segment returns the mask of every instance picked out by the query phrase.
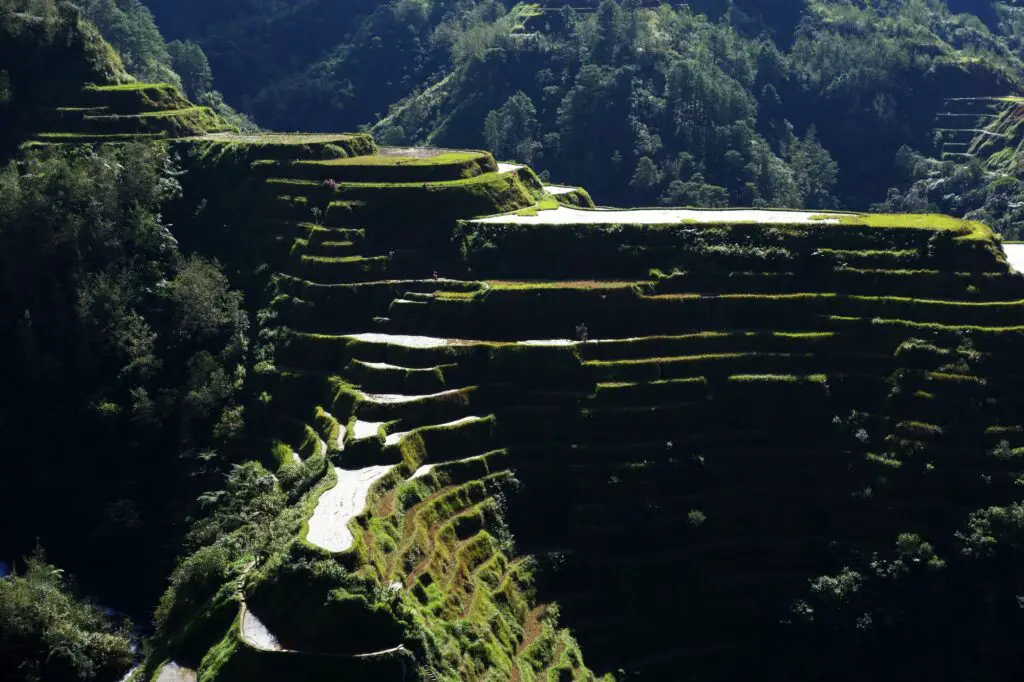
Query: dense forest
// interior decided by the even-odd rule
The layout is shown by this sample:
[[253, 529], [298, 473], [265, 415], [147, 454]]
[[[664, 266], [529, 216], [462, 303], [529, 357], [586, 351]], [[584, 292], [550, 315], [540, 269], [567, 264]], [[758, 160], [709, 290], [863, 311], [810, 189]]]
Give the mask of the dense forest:
[[[625, 0], [525, 3], [497, 0], [0, 0], [0, 361], [6, 389], [0, 399], [0, 428], [11, 435], [0, 492], [15, 517], [0, 526], [0, 559], [13, 563], [14, 575], [0, 581], [0, 673], [18, 681], [112, 679], [136, 659], [141, 633], [170, 630], [194, 591], [204, 596], [242, 550], [277, 543], [288, 498], [275, 478], [246, 457], [263, 399], [252, 376], [263, 359], [262, 293], [214, 258], [194, 253], [174, 223], [196, 218], [182, 211], [184, 161], [168, 147], [143, 144], [19, 147], [41, 106], [54, 106], [66, 89], [85, 83], [168, 82], [239, 130], [369, 131], [380, 144], [490, 149], [499, 159], [529, 163], [543, 179], [583, 185], [599, 203], [629, 206], [736, 206], [936, 212], [982, 220], [1010, 239], [1024, 236], [1024, 168], [1015, 161], [995, 167], [984, 159], [943, 157], [935, 119], [948, 99], [1017, 95], [1024, 86], [1024, 8], [984, 0], [699, 0], [682, 4]], [[933, 569], [938, 559], [920, 538], [909, 537], [892, 561], [869, 561], [814, 585], [805, 617], [831, 600], [843, 603], [824, 626], [845, 636], [862, 627], [861, 599], [888, 600], [889, 578]], [[989, 591], [964, 579], [964, 603], [1015, 596], [1022, 510], [1019, 505], [973, 515], [960, 562], [993, 557], [988, 542], [1004, 543]], [[990, 618], [993, 631], [1013, 619], [1001, 611]], [[129, 615], [98, 608], [96, 599]]]
[[[906, 192], [917, 178], [895, 159], [903, 146], [929, 157], [937, 156], [931, 131], [945, 98], [1014, 94], [1019, 87], [1024, 16], [1019, 8], [999, 2], [960, 3], [929, 0], [866, 2], [705, 0], [690, 3], [604, 2], [513, 6], [494, 0], [479, 2], [403, 0], [382, 3], [268, 2], [220, 3], [213, 13], [204, 3], [152, 0], [148, 5], [166, 36], [201, 45], [227, 98], [267, 128], [333, 130], [369, 125], [384, 142], [486, 147], [502, 157], [529, 162], [552, 176], [587, 185], [600, 203], [636, 205], [759, 205], [863, 208], [886, 200], [889, 187]], [[961, 208], [977, 211], [986, 202], [974, 200]], [[939, 169], [946, 177], [966, 172]]]
[[[110, 622], [102, 610], [75, 600], [76, 586], [47, 560], [71, 569], [90, 594], [130, 614], [143, 628], [175, 562], [200, 494], [219, 488], [230, 466], [226, 459], [244, 426], [244, 406], [238, 396], [248, 366], [249, 324], [240, 293], [232, 289], [216, 261], [183, 253], [160, 213], [180, 192], [179, 173], [165, 148], [141, 143], [93, 148], [40, 147], [5, 162], [0, 172], [0, 336], [5, 393], [0, 402], [0, 427], [10, 438], [0, 496], [16, 510], [0, 530], [6, 561], [11, 547], [26, 554], [40, 540], [49, 552], [13, 562], [17, 577], [0, 584], [0, 665], [5, 679], [44, 680], [104, 679], [133, 659], [131, 625]], [[31, 2], [27, 8], [0, 1], [0, 52], [8, 96], [0, 108], [7, 135], [16, 133], [38, 111], [29, 105], [52, 101], [64, 89], [128, 78], [121, 60], [73, 6]]]
[[[458, 0], [333, 3], [322, 0], [203, 3], [194, 1], [80, 0], [76, 2], [120, 53], [128, 72], [142, 80], [174, 82], [193, 100], [209, 105], [243, 128], [328, 131], [370, 128], [383, 143], [488, 148], [502, 158], [530, 163], [543, 175], [586, 185], [600, 203], [623, 205], [769, 206], [866, 209], [936, 210], [985, 219], [1016, 236], [1019, 182], [964, 158], [942, 162], [935, 138], [936, 116], [949, 98], [1014, 95], [1021, 87], [1024, 10], [1002, 2], [963, 3], [928, 0], [870, 2], [709, 0], [662, 4], [629, 0], [560, 5]], [[934, 164], [910, 162], [913, 154]]]

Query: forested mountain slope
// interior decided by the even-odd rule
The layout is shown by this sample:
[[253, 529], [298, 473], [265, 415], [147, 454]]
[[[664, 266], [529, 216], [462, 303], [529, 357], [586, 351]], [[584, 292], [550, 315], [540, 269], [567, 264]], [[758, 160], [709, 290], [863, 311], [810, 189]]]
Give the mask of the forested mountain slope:
[[[198, 44], [187, 40], [166, 42], [153, 20], [151, 13], [139, 0], [71, 0], [70, 4], [80, 9], [85, 17], [99, 29], [105, 39], [117, 50], [128, 74], [140, 81], [154, 83], [167, 83], [183, 90], [184, 94], [197, 103], [214, 109], [221, 116], [237, 127], [254, 131], [255, 125], [228, 105], [219, 91], [214, 88], [214, 78], [206, 55]], [[40, 8], [54, 3], [36, 3], [35, 13]]]
[[[0, 428], [8, 437], [0, 494], [15, 510], [0, 527], [6, 561], [43, 541], [51, 559], [75, 572], [94, 593], [144, 623], [177, 556], [197, 496], [217, 482], [228, 465], [222, 458], [237, 435], [241, 408], [236, 395], [247, 364], [248, 319], [217, 263], [182, 252], [160, 214], [181, 189], [167, 149], [147, 142], [228, 127], [208, 110], [193, 106], [173, 86], [132, 84], [122, 61], [81, 13], [69, 4], [0, 2], [0, 75], [8, 89], [0, 110], [5, 145], [0, 180], [0, 343], [5, 391], [0, 403]], [[69, 609], [64, 630], [51, 625], [64, 600], [50, 598], [63, 579], [43, 580], [47, 570], [41, 558], [26, 590], [9, 592], [39, 606], [37, 614], [3, 622], [5, 635], [17, 630], [18, 650], [43, 628], [51, 653], [23, 670], [48, 680], [73, 679], [90, 664], [80, 649], [103, 643], [82, 633], [101, 619], [87, 611]], [[83, 139], [90, 142], [123, 141], [129, 144], [94, 147], [61, 144]], [[131, 657], [113, 649], [122, 663]]]
[[578, 178], [603, 202], [634, 204], [758, 205], [865, 207], [904, 179], [892, 161], [903, 144], [930, 155], [935, 117], [946, 98], [1014, 93], [1021, 75], [1019, 9], [987, 1], [949, 6], [940, 0], [917, 0], [877, 3], [796, 0], [674, 3], [582, 2], [571, 12], [552, 2], [534, 9], [489, 0], [469, 2], [408, 0], [345, 6], [344, 13], [329, 2], [222, 3], [212, 15], [202, 3], [148, 2], [168, 36], [193, 38], [205, 48], [228, 96], [265, 126], [322, 130], [368, 124], [387, 142], [489, 147], [501, 156], [534, 163], [540, 170]]

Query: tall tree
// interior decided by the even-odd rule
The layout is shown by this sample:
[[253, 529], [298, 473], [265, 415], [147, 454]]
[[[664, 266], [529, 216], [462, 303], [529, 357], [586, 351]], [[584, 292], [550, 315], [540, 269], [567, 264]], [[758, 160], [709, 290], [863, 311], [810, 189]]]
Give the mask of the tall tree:
[[176, 40], [166, 44], [170, 56], [172, 69], [180, 76], [184, 90], [189, 98], [198, 101], [212, 89], [213, 76], [207, 56], [199, 45], [191, 41], [182, 41]]
[[531, 163], [539, 145], [536, 139], [537, 125], [536, 108], [530, 97], [522, 91], [518, 91], [498, 109], [490, 111], [485, 120], [484, 135], [488, 148], [500, 157]]
[[817, 138], [816, 128], [813, 126], [808, 129], [803, 138], [793, 140], [789, 150], [788, 160], [793, 170], [794, 180], [803, 203], [807, 208], [818, 209], [832, 209], [838, 207], [838, 201], [833, 194], [837, 182], [839, 167], [827, 150], [822, 147]]

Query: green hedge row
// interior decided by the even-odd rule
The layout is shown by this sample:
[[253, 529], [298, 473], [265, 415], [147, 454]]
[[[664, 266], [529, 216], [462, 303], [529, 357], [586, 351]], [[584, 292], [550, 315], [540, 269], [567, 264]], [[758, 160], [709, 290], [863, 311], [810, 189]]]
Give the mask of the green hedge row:
[[383, 279], [389, 268], [391, 257], [387, 255], [365, 257], [361, 256], [329, 257], [301, 255], [298, 259], [297, 267], [293, 272], [313, 282], [332, 283], [343, 283], [361, 281], [374, 281]]
[[366, 231], [362, 229], [328, 228], [315, 225], [311, 223], [307, 223], [299, 226], [303, 233], [303, 237], [307, 242], [308, 246], [314, 248], [326, 243], [347, 241], [358, 245], [366, 239]]
[[63, 117], [60, 123], [62, 132], [92, 135], [132, 134], [161, 135], [171, 138], [187, 137], [231, 130], [207, 107], [189, 107], [187, 108], [145, 113], [140, 115], [84, 115], [76, 117]]
[[495, 447], [494, 438], [496, 419], [491, 416], [484, 419], [453, 425], [429, 425], [418, 428], [414, 431], [422, 440], [427, 462], [443, 462], [463, 459], [493, 451]]
[[197, 140], [188, 142], [202, 158], [214, 162], [229, 158], [244, 166], [251, 176], [260, 177], [251, 172], [251, 166], [256, 162], [346, 158], [376, 153], [376, 146], [371, 136], [364, 134], [299, 134], [270, 133], [258, 135], [227, 135], [212, 139]]
[[845, 348], [844, 340], [834, 332], [783, 333], [778, 332], [705, 332], [672, 336], [657, 336], [581, 343], [577, 346], [581, 357], [585, 360], [616, 360], [732, 352], [785, 352], [796, 353], [805, 352], [823, 353], [841, 351]]
[[480, 455], [456, 460], [450, 459], [442, 453], [432, 458], [436, 463], [431, 472], [427, 476], [437, 481], [439, 485], [447, 486], [456, 485], [476, 479], [480, 479], [495, 473], [508, 469], [512, 462], [508, 451], [503, 449], [491, 451]]
[[300, 225], [312, 223], [328, 228], [363, 229], [368, 223], [364, 218], [365, 202], [333, 199], [327, 196], [310, 198], [285, 187], [278, 193], [267, 191], [265, 196], [269, 197], [271, 224], [275, 230], [280, 230], [289, 237], [302, 236], [309, 232]]
[[447, 423], [466, 416], [468, 407], [472, 402], [475, 386], [421, 397], [413, 401], [397, 403], [379, 403], [366, 400], [357, 400], [355, 407], [355, 414], [364, 421], [379, 422], [399, 422], [391, 427], [390, 431], [407, 431], [424, 425]]
[[704, 376], [691, 378], [642, 382], [598, 383], [592, 404], [599, 406], [628, 406], [653, 405], [692, 402], [706, 398], [708, 394], [708, 382]]
[[806, 376], [818, 374], [869, 374], [888, 375], [894, 368], [892, 357], [884, 354], [839, 354], [824, 356], [811, 354], [767, 353], [722, 353], [671, 358], [655, 358], [637, 361], [593, 361], [584, 364], [597, 382], [639, 382], [702, 377], [711, 379], [736, 375], [783, 375]]
[[366, 342], [342, 336], [317, 335], [294, 333], [287, 336], [278, 352], [282, 364], [295, 363], [300, 366], [318, 367], [322, 370], [347, 366], [353, 360], [390, 364], [411, 369], [430, 369], [445, 365], [445, 382], [455, 386], [467, 383], [486, 383], [513, 382], [520, 387], [528, 389], [550, 386], [573, 386], [580, 374], [580, 361], [575, 346], [541, 346], [506, 343], [462, 343], [430, 348], [407, 347], [395, 344]]
[[588, 192], [583, 188], [575, 188], [570, 192], [555, 195], [556, 202], [562, 205], [579, 208], [594, 208], [595, 204]]

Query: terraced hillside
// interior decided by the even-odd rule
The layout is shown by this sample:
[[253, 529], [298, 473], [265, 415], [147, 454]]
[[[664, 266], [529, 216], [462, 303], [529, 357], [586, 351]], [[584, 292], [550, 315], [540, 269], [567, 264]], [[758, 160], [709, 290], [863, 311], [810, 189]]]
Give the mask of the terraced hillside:
[[[512, 528], [541, 547], [564, 548], [564, 564], [546, 583], [541, 597], [556, 599], [592, 667], [642, 672], [657, 678], [734, 679], [742, 672], [788, 669], [800, 645], [782, 646], [771, 634], [810, 579], [857, 565], [857, 557], [909, 533], [929, 539], [951, 535], [973, 509], [1015, 500], [1018, 471], [986, 453], [1019, 425], [1020, 412], [1011, 397], [1014, 371], [1000, 369], [1020, 339], [1020, 285], [984, 227], [933, 218], [793, 215], [669, 212], [630, 224], [628, 212], [558, 210], [552, 215], [490, 217], [465, 224], [470, 263], [489, 283], [469, 300], [439, 297], [401, 329], [438, 337], [523, 339], [588, 337], [566, 346], [578, 360], [575, 395], [548, 406], [529, 401], [498, 414], [514, 445], [508, 446], [528, 501]], [[543, 244], [545, 259], [526, 259]]]
[[[102, 392], [82, 392], [90, 411], [142, 422], [155, 404], [169, 413], [232, 397], [210, 420], [214, 448], [169, 449], [145, 461], [147, 477], [109, 465], [88, 427], [73, 455], [118, 484], [100, 496], [54, 466], [66, 507], [49, 513], [76, 533], [90, 522], [62, 516], [93, 495], [104, 524], [130, 526], [149, 513], [126, 496], [163, 495], [167, 459], [183, 455], [187, 491], [206, 491], [184, 519], [192, 492], [156, 528], [180, 528], [147, 542], [182, 549], [131, 682], [539, 681], [602, 680], [1008, 680], [1024, 667], [1024, 405], [1018, 393], [1024, 336], [1024, 247], [1002, 244], [985, 225], [938, 216], [731, 210], [596, 208], [584, 188], [544, 184], [533, 171], [475, 150], [380, 147], [369, 134], [241, 134], [170, 86], [132, 82], [110, 46], [65, 3], [58, 23], [0, 10], [14, 28], [2, 77], [3, 149], [144, 141], [172, 151], [148, 166], [153, 180], [173, 176], [143, 212], [132, 206], [83, 240], [72, 215], [55, 239], [100, 253], [118, 221], [138, 223], [103, 270], [70, 273], [91, 285], [53, 315], [121, 316], [126, 323], [89, 332], [125, 347], [131, 365], [183, 367], [179, 404], [161, 377], [113, 402]], [[992, 172], [1015, 170], [1020, 99], [949, 100], [939, 123], [947, 156], [980, 156]], [[103, 659], [108, 641], [66, 625], [45, 606], [47, 646], [58, 661], [87, 647]], [[148, 352], [154, 337], [201, 335], [204, 325], [225, 331], [228, 350]], [[165, 255], [168, 262], [131, 286], [151, 317], [226, 317], [157, 327], [124, 305], [121, 285]], [[220, 260], [197, 286], [179, 264], [195, 254]], [[60, 383], [60, 366], [24, 342], [26, 365], [37, 362]], [[701, 63], [688, 59], [653, 77], [699, 74]], [[10, 306], [20, 321], [16, 336], [47, 318]], [[41, 266], [38, 310], [57, 299]], [[90, 201], [64, 202], [57, 183], [54, 208], [70, 215]], [[648, 28], [662, 41], [672, 17], [663, 11]], [[520, 42], [550, 51], [557, 30]], [[14, 162], [8, 176], [44, 177]], [[176, 428], [169, 419], [152, 425], [157, 438]], [[736, 36], [704, 32], [694, 46]], [[681, 148], [715, 140], [701, 132]], [[677, 122], [702, 113], [675, 108]], [[136, 236], [154, 244], [134, 254]], [[124, 550], [138, 565], [151, 557]], [[222, 365], [211, 353], [239, 356]]]
[[210, 133], [228, 132], [232, 130], [209, 108], [192, 104], [174, 86], [167, 84], [130, 83], [117, 85], [87, 85], [60, 106], [44, 111], [37, 121], [37, 127], [32, 137], [39, 142], [75, 143], [156, 140], [201, 136]]
[[1016, 153], [1021, 141], [1020, 124], [1024, 117], [1024, 98], [1007, 96], [1003, 97], [957, 98], [947, 100], [943, 111], [938, 115], [936, 133], [943, 159], [961, 161], [976, 157], [980, 158], [990, 170], [1008, 171], [1016, 168]]
[[[497, 433], [493, 407], [474, 406], [473, 374], [459, 371], [457, 357], [439, 367], [389, 364], [379, 344], [325, 336], [324, 350], [303, 350], [320, 332], [347, 333], [387, 329], [389, 310], [434, 291], [471, 292], [477, 283], [447, 278], [460, 264], [450, 236], [458, 219], [565, 201], [589, 206], [586, 192], [564, 186], [546, 191], [529, 168], [498, 163], [484, 152], [378, 148], [368, 136], [220, 136], [177, 143], [192, 165], [196, 185], [186, 184], [186, 196], [215, 177], [236, 193], [205, 209], [217, 225], [221, 209], [238, 211], [252, 199], [224, 256], [238, 263], [269, 262], [274, 270], [267, 333], [279, 337], [275, 369], [262, 368], [269, 404], [264, 424], [267, 465], [296, 504], [303, 522], [276, 555], [240, 558], [236, 579], [220, 589], [209, 607], [191, 617], [142, 674], [168, 681], [183, 670], [202, 679], [252, 679], [257, 673], [291, 679], [413, 679], [413, 672], [427, 679], [592, 679], [571, 636], [533, 596], [534, 560], [515, 548], [504, 521], [503, 499], [514, 489], [514, 478]], [[215, 252], [219, 243], [201, 228], [193, 237]], [[363, 348], [361, 358], [347, 357], [346, 343]], [[513, 360], [517, 346], [505, 346]]]
[[[387, 149], [369, 155], [323, 158], [325, 149], [285, 155], [286, 144], [268, 155], [249, 147], [244, 155], [266, 198], [274, 290], [271, 327], [278, 329], [271, 425], [278, 479], [293, 484], [310, 517], [284, 558], [246, 571], [241, 625], [198, 667], [202, 678], [218, 670], [305, 660], [319, 676], [338, 666], [366, 666], [375, 679], [397, 679], [414, 665], [429, 679], [586, 679], [579, 646], [593, 670], [637, 672], [659, 679], [728, 679], [756, 669], [789, 670], [793, 648], [776, 648], [779, 625], [815, 579], [865, 562], [910, 537], [944, 555], [973, 511], [1016, 500], [1019, 466], [988, 452], [1023, 445], [1011, 358], [1021, 342], [1024, 289], [987, 227], [936, 216], [872, 216], [771, 211], [599, 210], [573, 188], [543, 188], [526, 168], [498, 164], [484, 153]], [[244, 633], [250, 629], [273, 634], [262, 648]]]
[[[194, 588], [205, 597], [175, 602], [139, 679], [585, 680], [606, 672], [626, 678], [730, 680], [767, 670], [772, 677], [859, 679], [920, 671], [919, 659], [892, 662], [909, 629], [927, 651], [954, 631], [963, 657], [933, 659], [959, 676], [1001, 669], [1020, 649], [988, 650], [1015, 616], [998, 608], [984, 624], [960, 618], [964, 584], [1002, 585], [998, 567], [973, 563], [971, 532], [1019, 498], [1024, 431], [1015, 360], [1024, 343], [1024, 288], [990, 229], [940, 216], [887, 216], [748, 210], [596, 209], [583, 189], [545, 185], [526, 167], [498, 163], [484, 152], [379, 148], [368, 135], [213, 135], [174, 142], [186, 168], [180, 240], [228, 262], [259, 312], [262, 361], [253, 369], [263, 411], [251, 417], [264, 484], [287, 494], [271, 551], [229, 547], [233, 571]], [[914, 601], [952, 604], [946, 611], [921, 610]]]

